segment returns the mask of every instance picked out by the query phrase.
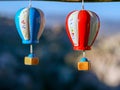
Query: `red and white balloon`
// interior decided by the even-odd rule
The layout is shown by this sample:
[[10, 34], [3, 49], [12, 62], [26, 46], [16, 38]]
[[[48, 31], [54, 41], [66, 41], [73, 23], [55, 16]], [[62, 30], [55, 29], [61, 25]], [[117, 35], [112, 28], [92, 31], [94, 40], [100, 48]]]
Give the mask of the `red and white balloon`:
[[68, 14], [67, 18], [66, 19], [66, 30], [69, 38], [73, 46], [73, 49], [76, 50], [90, 50], [92, 45], [93, 45], [94, 42], [98, 33], [100, 26], [100, 22], [99, 18], [97, 14], [91, 11], [85, 10], [81, 10], [79, 11], [74, 11]]
[[98, 34], [100, 26], [100, 22], [99, 18], [96, 13], [95, 13], [91, 11], [84, 10], [84, 7], [83, 10], [78, 11], [74, 11], [69, 14], [68, 15], [66, 19], [66, 31], [71, 42], [74, 50], [82, 50], [83, 52], [83, 58], [79, 60], [81, 61], [79, 62], [78, 63], [78, 70], [89, 70], [91, 65], [90, 64], [90, 63], [86, 57], [85, 56], [85, 50], [90, 50]]

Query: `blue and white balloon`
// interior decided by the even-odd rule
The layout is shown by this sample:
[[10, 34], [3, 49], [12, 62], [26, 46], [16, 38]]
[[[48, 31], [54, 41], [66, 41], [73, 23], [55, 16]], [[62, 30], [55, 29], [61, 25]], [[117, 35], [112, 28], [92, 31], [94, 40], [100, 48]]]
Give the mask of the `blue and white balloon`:
[[15, 18], [15, 22], [17, 30], [22, 40], [22, 43], [25, 44], [30, 44], [30, 53], [27, 58], [26, 56], [25, 59], [25, 64], [30, 65], [37, 64], [39, 61], [37, 57], [36, 58], [33, 52], [33, 44], [39, 43], [39, 39], [42, 34], [44, 29], [45, 23], [44, 13], [39, 9], [38, 9], [31, 7], [26, 7], [28, 8], [23, 8], [17, 11]]
[[34, 8], [30, 7], [31, 8], [27, 7], [29, 8], [23, 8], [19, 10], [16, 14], [15, 19], [15, 23], [19, 34], [22, 40], [22, 43], [25, 44], [34, 44], [39, 42], [39, 39], [43, 31], [45, 24], [45, 20], [43, 12], [39, 9]]

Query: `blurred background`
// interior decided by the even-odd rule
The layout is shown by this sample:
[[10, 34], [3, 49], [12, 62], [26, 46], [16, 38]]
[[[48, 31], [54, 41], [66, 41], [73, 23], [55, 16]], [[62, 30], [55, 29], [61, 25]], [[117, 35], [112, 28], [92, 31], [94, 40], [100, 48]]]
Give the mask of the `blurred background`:
[[120, 53], [120, 2], [94, 2], [85, 3], [85, 9], [90, 10], [96, 12], [99, 16], [101, 21], [101, 25], [99, 34], [91, 50], [87, 52], [87, 58], [91, 61], [92, 65], [90, 71], [78, 71], [76, 67], [78, 62], [82, 56], [82, 51], [73, 51], [72, 46], [67, 36], [65, 29], [65, 19], [69, 12], [76, 10], [81, 10], [81, 3], [71, 2], [73, 3], [67, 2], [61, 2], [39, 1], [33, 1], [32, 4], [33, 7], [40, 8], [44, 12], [46, 20], [46, 25], [43, 33], [40, 39], [39, 44], [35, 45], [35, 54], [39, 57], [40, 61], [39, 65], [35, 66], [24, 66], [24, 56], [27, 56], [29, 53], [29, 45], [23, 45], [21, 40], [18, 34], [15, 26], [14, 19], [15, 14], [20, 8], [27, 7], [29, 2], [27, 1], [0, 1], [0, 58], [0, 90], [120, 90]]

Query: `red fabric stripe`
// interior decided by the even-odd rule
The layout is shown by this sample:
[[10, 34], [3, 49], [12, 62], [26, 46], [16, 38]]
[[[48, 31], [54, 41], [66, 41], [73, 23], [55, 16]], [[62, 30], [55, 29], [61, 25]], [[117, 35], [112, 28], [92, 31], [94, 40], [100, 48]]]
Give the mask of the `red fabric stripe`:
[[87, 50], [91, 48], [89, 47], [88, 46], [88, 41], [90, 30], [90, 17], [89, 13], [85, 10], [81, 10], [78, 15], [78, 34], [79, 48], [78, 46], [79, 50]]

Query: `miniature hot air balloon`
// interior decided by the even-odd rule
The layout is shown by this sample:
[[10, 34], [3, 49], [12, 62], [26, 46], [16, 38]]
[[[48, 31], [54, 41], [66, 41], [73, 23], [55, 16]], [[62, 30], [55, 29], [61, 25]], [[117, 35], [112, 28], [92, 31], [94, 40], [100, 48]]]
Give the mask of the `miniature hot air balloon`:
[[90, 50], [97, 36], [99, 29], [100, 25], [100, 21], [98, 15], [95, 13], [94, 12], [82, 9], [83, 10], [78, 11], [74, 11], [68, 14], [67, 18], [66, 19], [66, 31], [69, 38], [72, 44], [74, 50], [79, 50], [83, 51], [83, 57], [80, 61], [79, 63], [78, 61], [78, 70], [89, 70], [90, 68], [90, 63], [86, 57], [85, 56], [85, 52], [86, 50]]
[[24, 63], [27, 65], [35, 65], [39, 63], [39, 61], [38, 57], [36, 57], [33, 51], [33, 44], [35, 44], [39, 43], [39, 39], [42, 34], [45, 24], [45, 20], [43, 12], [39, 9], [38, 9], [31, 7], [26, 7], [28, 8], [23, 8], [17, 11], [15, 18], [15, 22], [17, 29], [18, 32], [22, 40], [22, 43], [25, 44], [29, 44], [30, 46], [30, 53], [26, 58], [25, 56]]

